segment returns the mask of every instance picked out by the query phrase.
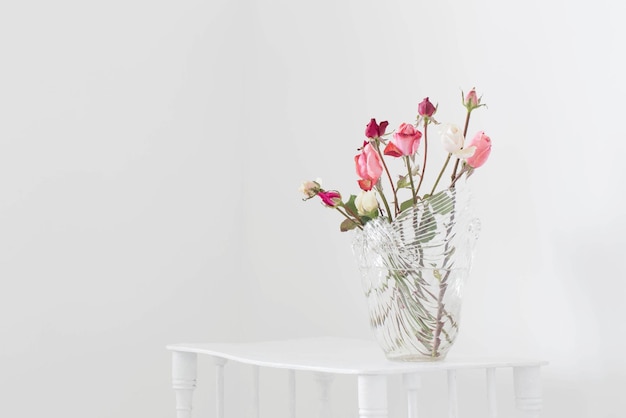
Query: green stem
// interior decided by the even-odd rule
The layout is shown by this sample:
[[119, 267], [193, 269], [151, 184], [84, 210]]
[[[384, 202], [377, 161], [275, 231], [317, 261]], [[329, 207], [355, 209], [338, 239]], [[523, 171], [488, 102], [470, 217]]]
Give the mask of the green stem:
[[466, 164], [464, 163], [461, 170], [457, 176], [452, 180], [451, 185], [450, 187], [454, 187], [455, 184], [463, 175], [464, 174], [469, 171], [467, 168]]
[[417, 204], [417, 196], [412, 173], [412, 169], [410, 164], [410, 160], [409, 156], [405, 156], [405, 161], [407, 168], [409, 176], [410, 182], [413, 198], [413, 204]]
[[[392, 178], [380, 148], [378, 138], [375, 141], [375, 147], [377, 151], [386, 173], [393, 193], [395, 206], [395, 214], [399, 213], [399, 208], [397, 196], [397, 192], [394, 186]], [[380, 194], [385, 203], [385, 204], [390, 222], [392, 220], [392, 216], [387, 202], [381, 189]]]
[[378, 193], [380, 196], [383, 202], [386, 209], [388, 216], [390, 224], [392, 220], [392, 218], [391, 211], [384, 193], [383, 192], [381, 187], [378, 183], [376, 186]]
[[427, 128], [429, 121], [430, 120], [426, 118], [424, 121], [424, 157], [421, 176], [417, 188], [414, 193], [414, 201], [416, 201], [416, 196], [418, 195], [425, 173], [427, 158], [428, 145], [427, 136]]
[[360, 217], [356, 216], [355, 215], [350, 209], [344, 206], [344, 208], [353, 216], [350, 216], [345, 212], [338, 206], [335, 206], [335, 209], [345, 217], [355, 223], [356, 225], [359, 229], [363, 229], [363, 224], [360, 219]]
[[452, 154], [450, 153], [449, 153], [441, 170], [434, 184], [430, 194], [433, 195], [435, 192], [437, 186], [450, 160]]
[[[467, 112], [464, 129], [463, 134], [463, 138], [465, 139], [467, 134], [469, 123], [471, 112], [471, 110], [468, 110]], [[453, 172], [451, 178], [451, 180], [453, 183], [456, 182], [455, 178], [457, 177], [457, 173], [459, 162], [460, 161], [457, 157], [454, 167]], [[452, 183], [451, 187], [454, 185]]]

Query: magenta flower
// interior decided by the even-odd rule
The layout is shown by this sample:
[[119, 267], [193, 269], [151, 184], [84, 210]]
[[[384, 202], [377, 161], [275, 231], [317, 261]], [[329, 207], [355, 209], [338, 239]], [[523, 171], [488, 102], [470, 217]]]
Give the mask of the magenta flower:
[[385, 134], [386, 127], [388, 126], [388, 122], [386, 121], [381, 122], [380, 125], [377, 124], [375, 119], [373, 117], [368, 124], [366, 128], [365, 133], [366, 137], [371, 139], [381, 137]]
[[426, 97], [418, 106], [418, 112], [421, 116], [430, 118], [436, 111], [436, 107], [430, 102], [428, 97]]
[[402, 123], [394, 134], [393, 136], [393, 140], [389, 142], [385, 148], [384, 153], [385, 155], [389, 155], [395, 157], [414, 155], [417, 151], [420, 144], [420, 140], [423, 134], [411, 124]]
[[465, 148], [475, 147], [475, 151], [473, 155], [465, 160], [468, 165], [473, 168], [477, 168], [483, 165], [489, 157], [491, 149], [491, 141], [490, 137], [486, 135], [483, 131], [479, 131], [466, 145]]
[[356, 166], [357, 175], [363, 180], [368, 180], [375, 184], [378, 182], [383, 170], [383, 165], [377, 150], [368, 142], [364, 142], [364, 146], [361, 148], [361, 152], [354, 157]]
[[340, 193], [336, 191], [320, 191], [317, 195], [321, 198], [323, 203], [327, 206], [330, 207], [334, 207], [340, 204], [342, 200], [341, 197]]

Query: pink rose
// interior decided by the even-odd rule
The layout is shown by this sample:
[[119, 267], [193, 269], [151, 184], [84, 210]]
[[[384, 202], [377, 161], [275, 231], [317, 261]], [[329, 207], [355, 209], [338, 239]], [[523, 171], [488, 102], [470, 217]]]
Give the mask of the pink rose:
[[388, 143], [384, 151], [384, 154], [396, 157], [414, 155], [420, 144], [422, 133], [410, 124], [402, 123], [394, 134], [393, 136], [393, 140]]
[[375, 119], [373, 117], [366, 128], [365, 134], [367, 138], [374, 138], [381, 137], [384, 135], [387, 125], [388, 127], [388, 122], [386, 121], [381, 122], [380, 125], [377, 124]]
[[339, 192], [335, 191], [321, 191], [317, 193], [319, 194], [318, 195], [322, 200], [325, 205], [330, 207], [334, 207], [341, 203], [341, 196]]
[[428, 97], [426, 97], [418, 106], [418, 111], [419, 115], [426, 117], [432, 117], [436, 110], [436, 107], [430, 102]]
[[467, 164], [473, 168], [477, 168], [483, 165], [489, 157], [491, 149], [491, 141], [490, 137], [486, 135], [483, 131], [479, 131], [466, 145], [465, 149], [472, 147], [476, 148], [474, 154], [466, 159]]
[[378, 153], [369, 142], [365, 142], [363, 147], [361, 149], [361, 153], [355, 156], [356, 170], [357, 174], [361, 179], [370, 181], [374, 184], [377, 183], [382, 173], [383, 167], [382, 162]]

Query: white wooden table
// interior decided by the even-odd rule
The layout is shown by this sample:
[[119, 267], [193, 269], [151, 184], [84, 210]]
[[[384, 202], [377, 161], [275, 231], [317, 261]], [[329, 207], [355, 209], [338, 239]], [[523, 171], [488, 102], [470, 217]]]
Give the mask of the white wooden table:
[[548, 363], [544, 361], [512, 359], [448, 359], [435, 362], [394, 362], [387, 360], [378, 345], [374, 341], [329, 337], [248, 343], [197, 343], [168, 345], [167, 349], [172, 351], [172, 379], [176, 397], [177, 418], [192, 418], [192, 396], [196, 383], [198, 354], [212, 356], [217, 369], [216, 418], [224, 418], [224, 366], [228, 360], [251, 365], [254, 369], [254, 417], [259, 418], [258, 367], [265, 367], [285, 369], [289, 370], [289, 408], [291, 417], [295, 418], [295, 371], [315, 371], [321, 390], [320, 418], [330, 418], [329, 387], [332, 376], [336, 374], [356, 375], [358, 380], [358, 406], [360, 418], [387, 418], [387, 376], [401, 374], [407, 393], [409, 418], [417, 418], [417, 392], [420, 372], [438, 370], [447, 373], [448, 385], [448, 409], [450, 418], [459, 417], [457, 400], [456, 371], [462, 369], [485, 369], [490, 418], [497, 418], [495, 375], [496, 368], [513, 368], [514, 387], [516, 407], [526, 418], [539, 417], [542, 405], [540, 368]]

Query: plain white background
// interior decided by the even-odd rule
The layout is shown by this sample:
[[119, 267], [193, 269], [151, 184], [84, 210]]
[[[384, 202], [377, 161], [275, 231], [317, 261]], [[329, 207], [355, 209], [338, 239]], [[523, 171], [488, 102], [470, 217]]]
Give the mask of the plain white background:
[[[478, 112], [470, 129], [485, 129], [494, 142], [491, 160], [472, 178], [477, 209], [483, 225], [472, 276], [467, 285], [460, 337], [450, 355], [531, 355], [551, 361], [543, 374], [545, 417], [623, 417], [626, 382], [624, 186], [626, 68], [623, 55], [625, 6], [614, 2], [395, 1], [123, 1], [4, 1], [0, 12], [0, 417], [174, 417], [167, 343], [198, 341], [240, 341], [322, 335], [370, 338], [366, 308], [350, 247], [351, 235], [338, 232], [339, 215], [312, 202], [303, 203], [297, 190], [301, 181], [321, 177], [326, 187], [356, 193], [353, 157], [371, 116], [396, 125], [414, 118], [418, 102], [427, 96], [440, 105], [439, 120], [462, 124], [461, 91], [476, 87], [489, 107]], [[284, 377], [277, 371], [263, 371], [262, 413], [276, 418], [286, 414], [279, 397]], [[248, 369], [232, 366], [227, 384], [230, 416], [244, 416]], [[354, 416], [355, 383], [339, 377], [333, 387], [335, 416]], [[202, 361], [197, 395], [197, 415], [211, 414], [212, 365]], [[468, 389], [460, 388], [461, 404], [485, 415], [480, 376], [467, 376]], [[437, 414], [445, 383], [434, 376], [425, 380], [424, 410]], [[301, 376], [299, 410], [303, 417], [316, 416], [310, 376]], [[512, 413], [509, 378], [498, 379], [503, 412]], [[391, 408], [401, 413], [401, 401]]]

